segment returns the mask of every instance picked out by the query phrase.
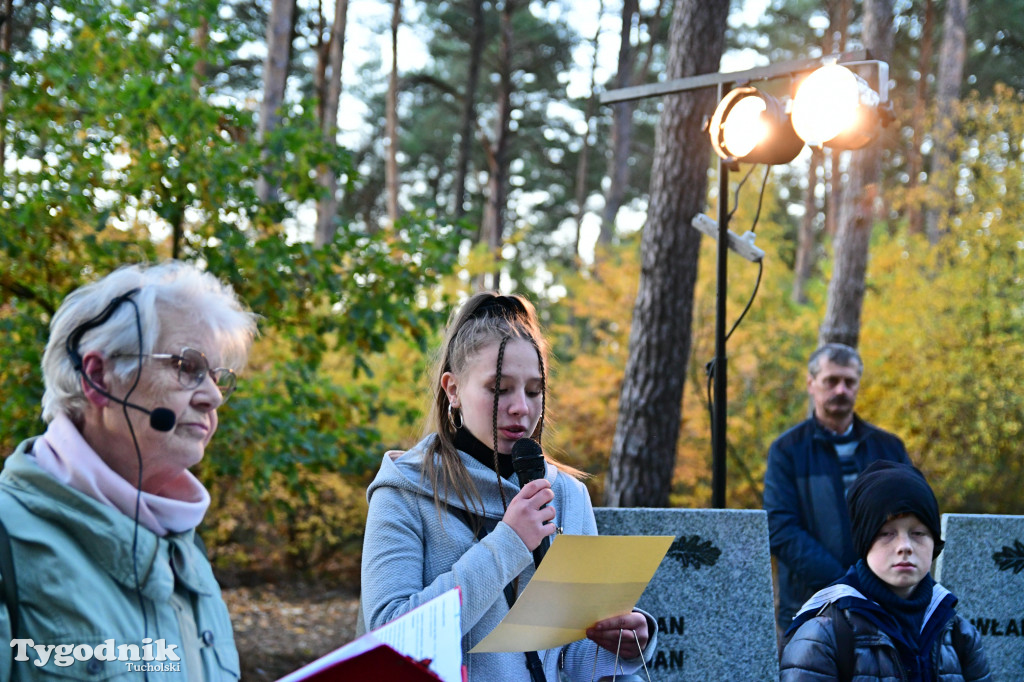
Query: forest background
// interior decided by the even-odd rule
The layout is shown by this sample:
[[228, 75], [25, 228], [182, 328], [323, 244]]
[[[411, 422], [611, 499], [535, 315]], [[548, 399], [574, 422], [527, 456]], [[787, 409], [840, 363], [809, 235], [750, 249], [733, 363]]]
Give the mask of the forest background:
[[[595, 504], [708, 507], [711, 473], [706, 364], [714, 355], [715, 249], [678, 214], [669, 225], [703, 252], [690, 263], [692, 319], [672, 345], [683, 361], [645, 369], [679, 384], [679, 395], [651, 403], [652, 418], [672, 417], [664, 491], [617, 502], [606, 495], [606, 474], [622, 454], [615, 433], [638, 403], [620, 404], [645, 261], [644, 220], [654, 213], [657, 159], [670, 155], [714, 179], [711, 149], [695, 124], [692, 145], [677, 149], [657, 128], [671, 97], [610, 108], [596, 100], [603, 90], [667, 79], [686, 36], [672, 35], [673, 18], [720, 9], [719, 37], [691, 36], [712, 61], [757, 65], [863, 47], [865, 11], [887, 12], [895, 119], [876, 142], [880, 176], [866, 190], [870, 252], [855, 338], [867, 364], [858, 407], [861, 416], [899, 434], [950, 512], [1024, 514], [1021, 434], [1024, 423], [1024, 293], [1021, 144], [1024, 139], [1024, 17], [1010, 0], [770, 1], [754, 14], [724, 0], [634, 0], [564, 1], [184, 0], [0, 0], [0, 415], [0, 451], [40, 432], [41, 360], [50, 316], [68, 292], [124, 263], [173, 257], [194, 261], [231, 283], [262, 320], [260, 338], [199, 472], [214, 498], [202, 532], [222, 578], [248, 583], [306, 574], [356, 586], [368, 482], [386, 449], [410, 447], [423, 434], [431, 354], [449, 309], [480, 286], [527, 293], [537, 304], [554, 349], [545, 450], [586, 472]], [[854, 154], [807, 150], [788, 166], [742, 168], [733, 175], [734, 232], [756, 228], [765, 266], [751, 309], [729, 340], [727, 506], [759, 509], [767, 445], [807, 414], [805, 359], [820, 341], [835, 262], [842, 256], [840, 206]], [[738, 317], [755, 289], [756, 265], [732, 259], [728, 285], [730, 322]], [[699, 204], [714, 216], [716, 182], [674, 189], [700, 189]], [[960, 70], [943, 70], [942, 61], [960, 46]]]

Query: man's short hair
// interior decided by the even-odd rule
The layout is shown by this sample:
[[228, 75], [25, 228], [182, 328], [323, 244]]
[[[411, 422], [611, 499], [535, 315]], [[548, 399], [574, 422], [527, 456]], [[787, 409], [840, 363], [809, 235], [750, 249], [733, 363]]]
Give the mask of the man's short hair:
[[811, 354], [808, 363], [808, 370], [811, 376], [815, 377], [820, 372], [823, 359], [840, 366], [847, 367], [855, 367], [859, 376], [863, 371], [863, 362], [856, 349], [841, 343], [829, 343], [820, 347]]

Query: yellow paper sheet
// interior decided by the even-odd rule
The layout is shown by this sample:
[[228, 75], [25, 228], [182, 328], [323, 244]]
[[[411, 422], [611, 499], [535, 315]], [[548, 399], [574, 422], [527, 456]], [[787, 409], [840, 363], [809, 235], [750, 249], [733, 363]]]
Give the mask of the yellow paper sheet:
[[472, 649], [469, 653], [543, 650], [561, 646], [585, 637], [586, 629], [598, 621], [632, 610], [658, 567], [675, 536], [589, 536], [561, 535], [554, 539], [539, 568], [515, 604], [499, 625]]

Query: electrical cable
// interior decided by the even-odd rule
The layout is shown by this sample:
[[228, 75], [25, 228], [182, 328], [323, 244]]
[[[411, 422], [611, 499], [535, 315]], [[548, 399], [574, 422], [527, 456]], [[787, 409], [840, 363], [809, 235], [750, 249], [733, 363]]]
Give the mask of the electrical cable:
[[[763, 273], [763, 260], [757, 261], [759, 269], [754, 288], [744, 308], [726, 335], [725, 340], [729, 339], [749, 310], [758, 292]], [[759, 193], [757, 207], [750, 231], [755, 232], [761, 211], [768, 177], [771, 167], [770, 165], [766, 165], [765, 173]], [[735, 200], [738, 206], [738, 187]]]
[[[715, 406], [713, 398], [712, 389], [716, 365], [716, 359], [714, 358], [705, 364], [705, 371], [707, 379], [707, 402], [712, 440], [713, 443], [716, 437], [715, 430]], [[730, 337], [745, 317], [757, 295], [763, 274], [763, 260], [758, 260], [758, 273], [752, 293], [744, 308], [729, 330], [725, 337], [726, 343]], [[758, 199], [757, 207], [750, 232], [755, 231], [761, 211], [768, 177], [771, 166], [766, 164], [765, 174], [761, 186]], [[753, 165], [738, 184], [734, 196], [734, 208], [728, 215], [729, 220], [739, 205], [739, 191], [742, 186], [753, 170]]]
[[[757, 261], [759, 269], [754, 288], [748, 301], [743, 310], [726, 335], [725, 340], [729, 339], [749, 310], [758, 292], [763, 273], [763, 260]], [[770, 165], [766, 165], [765, 173], [760, 190], [759, 194], [757, 207], [750, 231], [755, 232], [761, 211], [768, 177], [771, 167]]]
[[771, 169], [771, 165], [766, 165], [765, 172], [759, 194], [757, 207], [750, 231], [755, 233], [762, 206], [768, 177]]
[[763, 261], [758, 261], [758, 273], [752, 293], [745, 307], [726, 335], [725, 340], [728, 341], [728, 340], [744, 318], [751, 306], [757, 294], [762, 277], [763, 271]]
[[751, 165], [747, 172], [737, 184], [734, 194], [733, 209], [729, 212], [728, 217], [730, 221], [739, 206], [739, 193], [743, 185], [753, 172], [755, 166]]

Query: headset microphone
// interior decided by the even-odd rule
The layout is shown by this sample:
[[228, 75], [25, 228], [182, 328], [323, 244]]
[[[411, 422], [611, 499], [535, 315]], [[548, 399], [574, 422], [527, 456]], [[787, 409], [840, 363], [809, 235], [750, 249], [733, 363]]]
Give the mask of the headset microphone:
[[155, 430], [162, 432], [167, 432], [174, 428], [176, 420], [176, 416], [170, 409], [162, 407], [158, 407], [153, 410], [149, 410], [143, 407], [119, 398], [111, 394], [98, 386], [83, 372], [82, 376], [92, 388], [109, 399], [126, 407], [137, 410], [149, 415], [149, 425]]
[[[139, 324], [137, 307], [132, 298], [140, 290], [136, 288], [124, 294], [113, 299], [100, 314], [81, 324], [70, 333], [66, 341], [65, 349], [74, 367], [91, 387], [102, 395], [113, 401], [126, 407], [138, 410], [149, 415], [151, 428], [158, 431], [165, 432], [169, 431], [174, 427], [176, 420], [174, 413], [168, 408], [158, 407], [151, 411], [138, 405], [116, 397], [100, 387], [85, 373], [79, 347], [82, 338], [86, 332], [105, 323], [122, 304], [127, 302], [136, 308], [136, 326]], [[140, 354], [141, 352], [141, 330], [140, 332]]]

